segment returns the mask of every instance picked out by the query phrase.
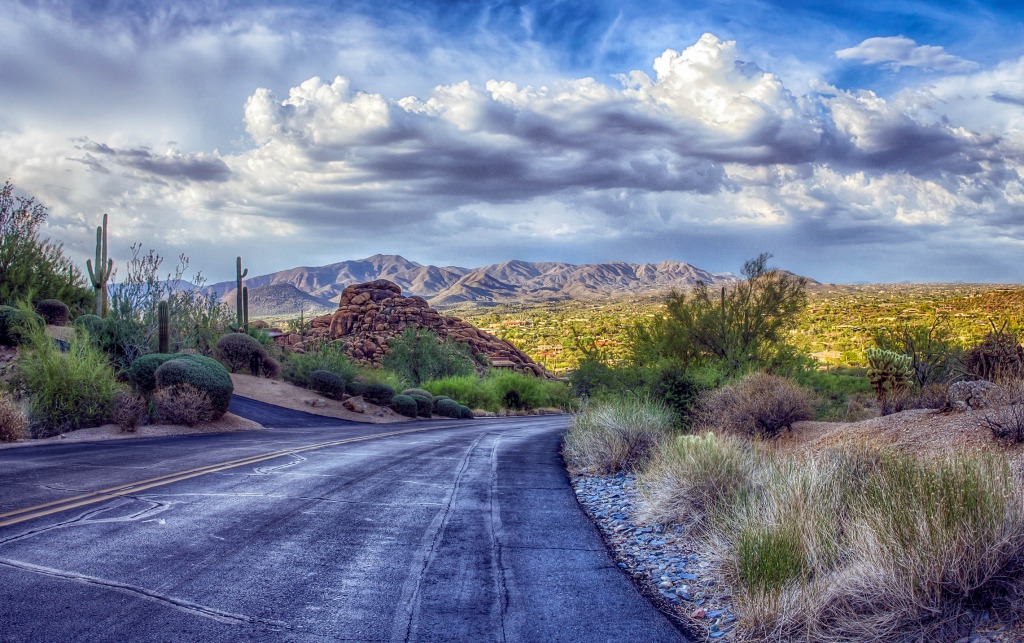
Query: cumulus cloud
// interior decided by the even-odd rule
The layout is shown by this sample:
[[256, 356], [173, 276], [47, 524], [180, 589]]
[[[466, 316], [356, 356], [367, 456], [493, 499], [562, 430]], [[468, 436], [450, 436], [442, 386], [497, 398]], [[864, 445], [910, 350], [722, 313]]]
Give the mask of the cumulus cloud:
[[903, 67], [913, 67], [936, 71], [957, 72], [969, 71], [979, 68], [978, 63], [956, 56], [945, 51], [943, 46], [919, 45], [913, 40], [904, 36], [867, 38], [857, 46], [836, 51], [835, 56], [840, 59], [860, 61], [866, 64], [880, 65], [897, 73]]

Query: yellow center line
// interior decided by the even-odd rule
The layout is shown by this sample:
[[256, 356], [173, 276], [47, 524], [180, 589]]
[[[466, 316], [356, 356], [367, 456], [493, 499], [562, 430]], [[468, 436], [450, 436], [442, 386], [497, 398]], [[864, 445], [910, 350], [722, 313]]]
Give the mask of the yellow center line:
[[335, 440], [255, 455], [155, 477], [98, 490], [66, 498], [19, 509], [0, 514], [0, 527], [12, 525], [48, 515], [65, 511], [188, 479], [308, 451], [379, 438], [429, 431], [447, 427], [424, 427]]

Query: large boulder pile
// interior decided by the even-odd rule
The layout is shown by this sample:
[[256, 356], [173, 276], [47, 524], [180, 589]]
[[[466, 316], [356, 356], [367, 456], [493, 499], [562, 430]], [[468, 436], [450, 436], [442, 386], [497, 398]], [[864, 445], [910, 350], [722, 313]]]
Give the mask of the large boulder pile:
[[356, 361], [377, 365], [388, 351], [388, 341], [410, 327], [429, 329], [435, 332], [442, 340], [447, 339], [469, 345], [474, 353], [485, 355], [493, 365], [532, 373], [539, 376], [546, 376], [544, 369], [508, 342], [483, 331], [458, 318], [444, 315], [429, 306], [425, 299], [417, 296], [404, 297], [400, 287], [389, 280], [378, 280], [371, 282], [349, 286], [342, 292], [337, 312], [312, 319], [310, 336], [343, 341], [348, 355]]

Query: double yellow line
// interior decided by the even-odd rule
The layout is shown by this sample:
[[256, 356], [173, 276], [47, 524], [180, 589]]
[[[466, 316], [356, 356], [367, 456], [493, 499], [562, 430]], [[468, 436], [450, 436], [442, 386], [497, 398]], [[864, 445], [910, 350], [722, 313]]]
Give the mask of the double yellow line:
[[433, 430], [444, 427], [426, 427], [381, 433], [314, 444], [256, 455], [156, 477], [107, 488], [0, 514], [0, 528], [45, 516], [166, 485], [191, 478], [257, 463], [303, 452], [374, 439]]

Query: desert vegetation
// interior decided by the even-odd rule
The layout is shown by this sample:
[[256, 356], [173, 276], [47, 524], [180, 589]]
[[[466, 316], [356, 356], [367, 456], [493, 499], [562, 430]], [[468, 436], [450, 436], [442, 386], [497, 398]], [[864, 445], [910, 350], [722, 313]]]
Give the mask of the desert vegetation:
[[[732, 289], [671, 294], [662, 312], [632, 325], [618, 358], [595, 346], [582, 347], [577, 368], [568, 375], [575, 391], [589, 401], [573, 419], [562, 451], [575, 476], [634, 476], [639, 494], [634, 520], [685, 534], [695, 549], [715, 564], [731, 598], [740, 638], [768, 641], [952, 640], [980, 609], [1008, 615], [1018, 608], [1024, 572], [1024, 500], [1018, 444], [1024, 439], [1021, 369], [1024, 352], [1011, 320], [970, 324], [985, 332], [962, 335], [947, 318], [901, 319], [897, 310], [889, 324], [872, 328], [855, 366], [826, 367], [798, 343], [808, 304], [800, 278], [768, 269], [763, 256], [746, 265], [743, 282]], [[915, 409], [952, 418], [963, 412], [976, 413], [980, 448], [919, 451], [891, 446], [885, 439], [814, 442], [801, 441], [801, 421], [850, 421]]]

